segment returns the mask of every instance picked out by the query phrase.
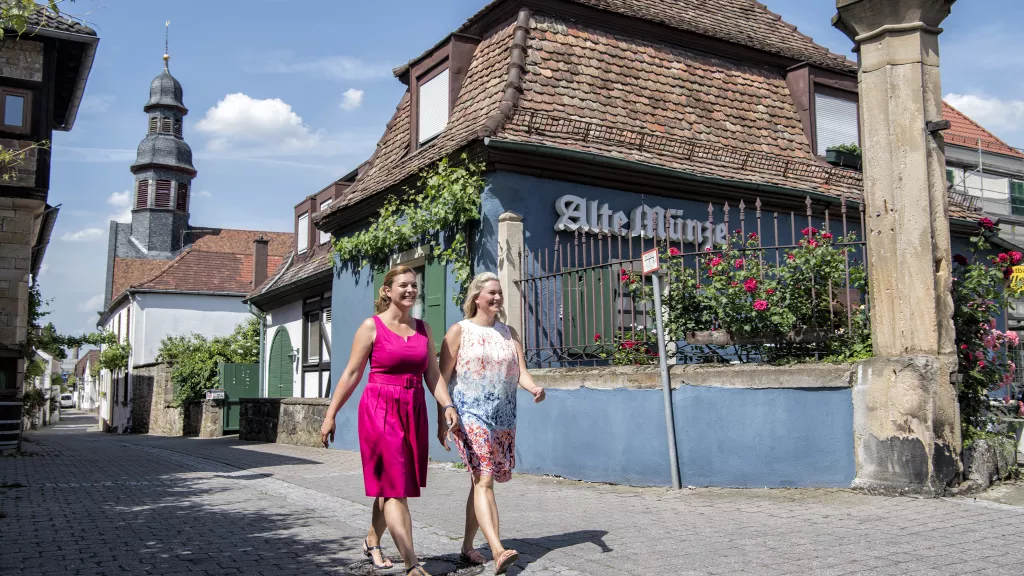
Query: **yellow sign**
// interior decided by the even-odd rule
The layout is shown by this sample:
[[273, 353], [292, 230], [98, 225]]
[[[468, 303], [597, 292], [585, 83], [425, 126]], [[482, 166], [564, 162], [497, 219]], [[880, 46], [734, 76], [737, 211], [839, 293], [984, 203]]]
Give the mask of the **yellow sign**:
[[1010, 277], [1010, 291], [1015, 295], [1017, 295], [1024, 291], [1024, 265], [1012, 266], [1012, 273]]

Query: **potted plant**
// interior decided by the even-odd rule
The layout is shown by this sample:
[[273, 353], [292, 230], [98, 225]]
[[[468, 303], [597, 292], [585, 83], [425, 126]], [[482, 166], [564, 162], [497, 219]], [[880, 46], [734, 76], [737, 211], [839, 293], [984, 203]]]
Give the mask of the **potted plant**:
[[826, 151], [826, 161], [835, 166], [839, 166], [859, 170], [861, 169], [862, 155], [861, 150], [857, 144], [845, 144], [844, 145], [832, 146], [828, 147]]

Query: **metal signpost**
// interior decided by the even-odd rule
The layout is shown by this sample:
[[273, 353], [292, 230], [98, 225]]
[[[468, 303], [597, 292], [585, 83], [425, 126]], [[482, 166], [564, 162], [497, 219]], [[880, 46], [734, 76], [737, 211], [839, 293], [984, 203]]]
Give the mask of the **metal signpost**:
[[657, 273], [660, 268], [658, 252], [656, 248], [642, 253], [643, 274], [652, 276], [660, 372], [662, 381], [671, 473], [673, 489], [681, 488], [676, 441], [674, 429], [674, 415], [671, 396], [671, 388], [666, 353], [666, 345], [664, 333], [660, 278]]

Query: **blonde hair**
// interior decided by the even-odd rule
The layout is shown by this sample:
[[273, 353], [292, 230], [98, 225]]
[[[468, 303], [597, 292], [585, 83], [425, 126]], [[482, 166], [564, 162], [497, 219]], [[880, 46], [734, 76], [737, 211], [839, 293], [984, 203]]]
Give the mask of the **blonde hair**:
[[[482, 291], [485, 284], [492, 281], [499, 282], [500, 287], [499, 277], [492, 272], [483, 272], [476, 275], [470, 283], [463, 306], [464, 316], [467, 320], [474, 317], [478, 311], [476, 301]], [[504, 320], [504, 307], [499, 314], [499, 320]]]
[[383, 283], [379, 289], [375, 303], [375, 312], [379, 314], [385, 311], [390, 307], [391, 301], [390, 297], [386, 294], [385, 289], [390, 288], [394, 280], [397, 276], [410, 273], [414, 274], [414, 270], [405, 265], [400, 265], [393, 268], [386, 273], [384, 277]]

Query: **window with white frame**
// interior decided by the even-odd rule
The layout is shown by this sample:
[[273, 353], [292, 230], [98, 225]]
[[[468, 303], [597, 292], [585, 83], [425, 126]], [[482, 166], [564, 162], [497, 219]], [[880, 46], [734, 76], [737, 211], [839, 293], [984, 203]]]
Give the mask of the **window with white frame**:
[[308, 250], [309, 234], [309, 224], [308, 213], [304, 213], [298, 217], [297, 236], [297, 249], [298, 253], [303, 253]]
[[815, 93], [815, 126], [817, 138], [817, 155], [824, 156], [829, 147], [850, 144], [859, 144], [859, 136], [857, 103], [855, 98], [844, 98], [821, 93]]
[[[323, 244], [327, 242], [330, 238], [330, 233], [321, 231], [319, 233], [319, 244]], [[333, 200], [329, 199], [320, 204], [319, 210], [322, 214], [331, 204]]]
[[442, 132], [447, 124], [449, 117], [449, 71], [446, 69], [428, 81], [419, 86], [418, 95], [418, 142], [422, 144], [430, 140]]

